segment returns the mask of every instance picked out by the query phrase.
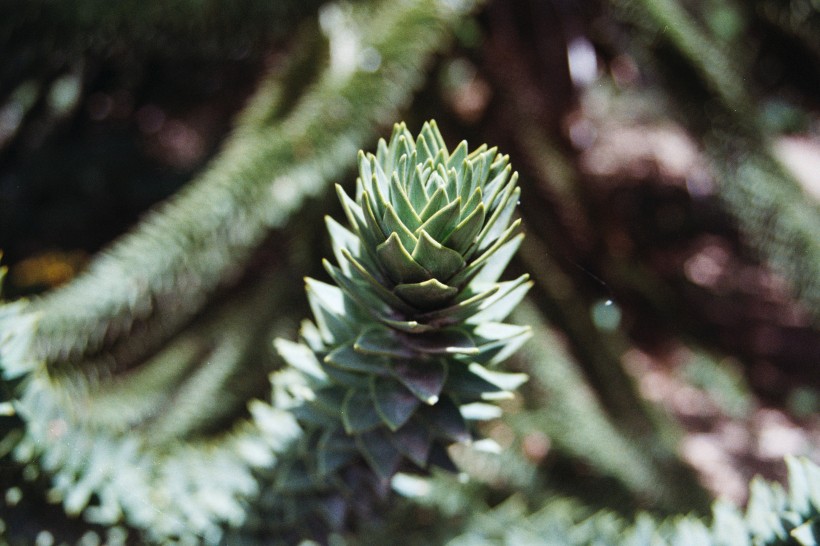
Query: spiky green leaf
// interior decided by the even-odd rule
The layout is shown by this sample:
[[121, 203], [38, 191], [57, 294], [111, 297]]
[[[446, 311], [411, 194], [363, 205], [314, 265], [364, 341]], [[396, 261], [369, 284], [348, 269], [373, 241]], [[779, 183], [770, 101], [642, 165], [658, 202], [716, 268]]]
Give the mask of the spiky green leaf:
[[[407, 249], [414, 248], [417, 243], [417, 237], [409, 228], [399, 216], [393, 206], [389, 202], [385, 206], [385, 212], [382, 221], [382, 227], [386, 233], [391, 233], [391, 236], [398, 235], [403, 247]], [[413, 216], [409, 216], [410, 220], [414, 220]]]
[[391, 358], [404, 358], [408, 359], [417, 356], [417, 352], [405, 344], [398, 336], [398, 334], [387, 328], [380, 326], [372, 326], [360, 334], [356, 340], [353, 348], [358, 352], [368, 355], [374, 355]]
[[385, 429], [379, 429], [356, 436], [356, 443], [368, 464], [382, 480], [387, 480], [394, 475], [397, 470], [401, 459], [401, 454], [392, 444], [390, 436]]
[[412, 416], [421, 403], [419, 399], [405, 387], [397, 381], [389, 379], [381, 379], [373, 376], [370, 383], [370, 394], [377, 411], [385, 424], [394, 432], [403, 426]]
[[479, 349], [476, 345], [475, 341], [471, 335], [464, 329], [452, 327], [453, 328], [440, 329], [428, 333], [412, 336], [407, 336], [403, 339], [406, 345], [421, 354], [436, 355], [474, 355], [479, 353]]
[[484, 223], [485, 217], [485, 208], [483, 203], [479, 203], [470, 214], [458, 223], [453, 230], [442, 242], [445, 245], [463, 255], [466, 251], [474, 242]]
[[375, 407], [367, 390], [350, 389], [344, 399], [340, 409], [342, 422], [345, 430], [349, 435], [358, 434], [375, 428], [381, 425], [381, 419]]
[[459, 197], [454, 200], [446, 204], [426, 220], [414, 233], [417, 237], [421, 237], [422, 233], [427, 233], [434, 241], [442, 241], [455, 229], [461, 210], [461, 199]]
[[437, 172], [432, 172], [427, 183], [428, 192], [432, 193], [419, 215], [422, 221], [425, 222], [448, 204], [448, 197], [444, 185], [444, 181]]
[[403, 300], [411, 305], [419, 311], [431, 310], [449, 303], [458, 293], [458, 288], [444, 284], [435, 279], [431, 279], [426, 281], [415, 283], [397, 285], [394, 289], [395, 294]]
[[439, 359], [426, 361], [400, 360], [393, 363], [390, 371], [393, 376], [413, 393], [420, 400], [426, 404], [433, 405], [437, 403], [447, 378], [447, 365]]
[[429, 408], [424, 412], [424, 416], [431, 429], [436, 435], [453, 442], [467, 442], [472, 438], [469, 428], [458, 407], [453, 401], [444, 396], [434, 407]]
[[413, 251], [412, 256], [413, 260], [432, 274], [435, 279], [445, 282], [464, 267], [465, 262], [461, 254], [440, 244], [430, 235], [422, 229], [419, 233], [418, 241]]
[[332, 351], [323, 359], [326, 363], [348, 371], [378, 375], [387, 373], [387, 360], [371, 354], [366, 354], [355, 350], [353, 343], [345, 343]]
[[377, 253], [390, 278], [397, 284], [412, 283], [417, 283], [425, 281], [431, 278], [432, 274], [419, 264], [404, 247], [398, 234], [392, 233], [384, 242], [377, 247]]

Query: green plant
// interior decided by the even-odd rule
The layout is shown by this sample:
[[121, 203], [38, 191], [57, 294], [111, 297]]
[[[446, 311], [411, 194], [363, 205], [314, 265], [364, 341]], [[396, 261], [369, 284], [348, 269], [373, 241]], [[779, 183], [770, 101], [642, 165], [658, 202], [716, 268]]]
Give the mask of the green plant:
[[[558, 9], [560, 2], [487, 2], [482, 15], [470, 18], [471, 0], [173, 0], [162, 7], [127, 0], [111, 8], [98, 0], [66, 5], [35, 1], [11, 10], [0, 25], [0, 233], [20, 225], [37, 226], [51, 208], [27, 203], [15, 211], [19, 191], [64, 188], [64, 171], [85, 188], [102, 179], [126, 192], [130, 174], [121, 179], [95, 162], [112, 159], [83, 129], [106, 141], [112, 126], [137, 128], [141, 106], [159, 107], [171, 127], [190, 110], [239, 107], [217, 92], [195, 105], [163, 80], [161, 66], [197, 75], [191, 89], [240, 58], [258, 85], [218, 150], [184, 188], [95, 255], [83, 274], [30, 300], [0, 304], [0, 544], [295, 544], [306, 538], [334, 544], [812, 544], [817, 542], [817, 469], [810, 461], [789, 460], [791, 493], [753, 481], [752, 507], [746, 517], [720, 503], [710, 528], [705, 515], [711, 499], [679, 450], [683, 428], [627, 373], [631, 354], [664, 340], [755, 364], [747, 342], [740, 351], [709, 340], [719, 317], [688, 316], [691, 284], [661, 269], [643, 235], [661, 235], [664, 264], [705, 233], [719, 250], [737, 252], [727, 234], [678, 209], [714, 192], [718, 217], [734, 217], [747, 253], [754, 250], [792, 284], [798, 301], [817, 319], [817, 208], [780, 165], [771, 144], [783, 122], [763, 122], [773, 97], [795, 116], [790, 131], [811, 127], [815, 109], [818, 16], [805, 1], [689, 2], [617, 0]], [[589, 104], [624, 107], [652, 123], [688, 127], [712, 173], [643, 168], [591, 177], [588, 148], [602, 136]], [[360, 156], [357, 190], [338, 191], [348, 226], [328, 219], [335, 261], [325, 263], [330, 282], [308, 279], [308, 298], [292, 288], [319, 261], [314, 226], [333, 200], [332, 181], [346, 177], [358, 151], [399, 117], [414, 127], [434, 113], [445, 132], [497, 143], [516, 158], [526, 195], [520, 213], [529, 235], [523, 243], [511, 218], [519, 194], [505, 157], [488, 148], [447, 150], [434, 123], [416, 137], [401, 126], [373, 154]], [[591, 315], [601, 287], [585, 287], [583, 268], [599, 278], [621, 312], [622, 324], [603, 327]], [[592, 44], [598, 82], [587, 90], [573, 74], [576, 46]], [[764, 67], [797, 53], [800, 73], [773, 72], [789, 84], [760, 83]], [[644, 205], [628, 187], [637, 172], [642, 191], [661, 182], [677, 201], [660, 200], [652, 190]], [[757, 397], [740, 384], [738, 414], [719, 418], [753, 419]], [[789, 311], [782, 342], [806, 333], [799, 309]], [[54, 168], [62, 136], [78, 142], [73, 163]], [[512, 269], [531, 271], [533, 287], [525, 276], [501, 283], [497, 277], [520, 243]], [[532, 332], [532, 338], [508, 362], [531, 379], [492, 369]], [[117, 110], [108, 121], [93, 119], [91, 105], [111, 99]], [[756, 29], [775, 24], [786, 39], [781, 51]], [[13, 261], [41, 243], [12, 235]], [[641, 228], [640, 237], [612, 220], [626, 205], [637, 207], [623, 222]], [[313, 320], [293, 339], [294, 321], [313, 307]], [[769, 308], [771, 294], [742, 295]], [[755, 282], [759, 262], [737, 277]], [[526, 292], [510, 319], [528, 328], [501, 323]], [[78, 210], [58, 206], [73, 221]]]
[[[300, 344], [278, 338], [276, 347], [291, 367], [274, 375], [274, 391], [280, 394], [278, 404], [294, 413], [306, 436], [275, 472], [274, 494], [280, 498], [289, 534], [304, 529], [294, 517], [311, 517], [306, 495], [315, 491], [315, 509], [332, 529], [345, 522], [351, 508], [364, 503], [363, 484], [383, 490], [399, 468], [454, 467], [446, 451], [450, 443], [473, 441], [472, 422], [499, 416], [501, 410], [490, 402], [508, 397], [527, 378], [523, 374], [499, 372], [493, 369], [529, 337], [529, 327], [501, 323], [530, 287], [527, 274], [506, 283], [497, 280], [520, 244], [519, 221], [510, 222], [520, 194], [506, 157], [483, 145], [470, 153], [465, 141], [450, 153], [434, 121], [429, 122], [414, 139], [404, 124], [396, 125], [389, 143], [380, 140], [376, 155], [359, 153], [359, 171], [354, 200], [337, 185], [350, 229], [327, 217], [327, 225], [338, 265], [323, 262], [335, 286], [310, 278], [306, 280], [308, 297], [315, 321], [303, 323]], [[364, 462], [376, 478], [359, 470]]]
[[[662, 520], [641, 512], [630, 522], [609, 511], [591, 513], [587, 507], [566, 498], [552, 498], [532, 512], [519, 496], [514, 496], [494, 507], [472, 505], [470, 512], [463, 514], [469, 521], [457, 536], [449, 537], [449, 546], [510, 546], [522, 544], [542, 544], [546, 546], [581, 545], [652, 546], [816, 546], [820, 541], [820, 468], [806, 459], [788, 458], [789, 490], [776, 483], [768, 483], [758, 478], [751, 483], [751, 493], [745, 515], [729, 503], [719, 501], [713, 504], [711, 522], [692, 516], [681, 516]], [[418, 502], [427, 505], [447, 502], [461, 486], [447, 479], [440, 477], [428, 482], [424, 488], [415, 483], [405, 491]]]

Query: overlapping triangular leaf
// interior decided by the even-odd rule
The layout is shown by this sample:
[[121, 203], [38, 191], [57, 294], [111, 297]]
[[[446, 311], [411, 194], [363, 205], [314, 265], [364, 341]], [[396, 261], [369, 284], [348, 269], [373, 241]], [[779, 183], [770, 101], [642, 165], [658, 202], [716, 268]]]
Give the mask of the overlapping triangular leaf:
[[381, 425], [381, 418], [374, 405], [366, 388], [361, 390], [355, 389], [349, 390], [343, 401], [341, 408], [341, 419], [345, 429], [348, 434], [359, 434], [375, 428]]
[[360, 451], [369, 465], [381, 479], [388, 480], [396, 471], [401, 460], [401, 453], [396, 449], [392, 443], [389, 435], [385, 429], [380, 429], [356, 436], [356, 443]]
[[394, 363], [391, 368], [391, 374], [425, 404], [432, 405], [438, 401], [447, 377], [448, 366], [440, 359], [418, 362], [407, 360], [401, 360]]
[[373, 376], [370, 383], [370, 394], [376, 409], [385, 424], [394, 432], [407, 423], [421, 403], [419, 399], [405, 387], [395, 380], [389, 379], [383, 379]]

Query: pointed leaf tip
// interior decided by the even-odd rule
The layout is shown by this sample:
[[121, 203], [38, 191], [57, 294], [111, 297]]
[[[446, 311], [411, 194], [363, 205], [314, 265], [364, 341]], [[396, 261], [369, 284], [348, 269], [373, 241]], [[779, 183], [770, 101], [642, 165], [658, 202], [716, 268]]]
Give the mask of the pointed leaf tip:
[[395, 362], [391, 370], [392, 375], [406, 387], [421, 401], [428, 405], [433, 405], [437, 403], [447, 377], [447, 366], [439, 360], [427, 361], [416, 361], [404, 360]]
[[394, 288], [394, 292], [404, 301], [419, 310], [426, 311], [430, 311], [442, 306], [448, 305], [458, 293], [458, 288], [446, 285], [435, 279], [431, 279], [426, 281], [418, 283], [400, 284]]
[[404, 283], [412, 283], [421, 282], [429, 279], [433, 276], [414, 259], [402, 243], [399, 235], [394, 232], [381, 244], [376, 249], [376, 253], [387, 273], [394, 282], [399, 284]]
[[433, 275], [438, 280], [445, 282], [464, 267], [465, 262], [461, 254], [452, 249], [448, 248], [437, 241], [423, 229], [420, 229], [418, 233], [418, 240], [412, 254], [412, 259]]

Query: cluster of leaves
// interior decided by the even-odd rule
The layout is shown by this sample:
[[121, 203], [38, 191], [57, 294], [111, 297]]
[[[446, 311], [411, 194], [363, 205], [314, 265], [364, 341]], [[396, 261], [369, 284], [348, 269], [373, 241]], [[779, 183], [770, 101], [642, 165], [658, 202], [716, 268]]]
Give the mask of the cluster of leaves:
[[[354, 200], [337, 187], [351, 230], [328, 217], [327, 222], [338, 267], [325, 260], [325, 268], [337, 286], [307, 278], [307, 292], [315, 322], [303, 323], [300, 343], [277, 339], [276, 347], [292, 368], [274, 376], [275, 390], [285, 394], [278, 402], [291, 410], [308, 434], [293, 462], [278, 473], [276, 488], [286, 500], [288, 493], [332, 490], [363, 459], [384, 488], [396, 471], [408, 465], [425, 470], [431, 465], [455, 469], [445, 449], [452, 443], [474, 440], [469, 422], [498, 417], [500, 409], [489, 402], [510, 397], [527, 376], [492, 370], [528, 338], [530, 328], [501, 323], [529, 289], [527, 274], [506, 283], [497, 280], [520, 244], [519, 221], [510, 223], [520, 193], [506, 157], [483, 145], [469, 154], [466, 141], [450, 153], [434, 122], [429, 122], [414, 139], [404, 124], [396, 125], [389, 143], [381, 139], [376, 155], [359, 153], [359, 173]], [[346, 520], [345, 500], [334, 494], [321, 499], [328, 526], [338, 526]], [[304, 510], [305, 498], [299, 497], [300, 510]]]
[[[501, 272], [521, 242], [518, 222], [510, 222], [520, 193], [506, 158], [483, 146], [470, 153], [464, 143], [449, 151], [434, 123], [414, 137], [400, 124], [374, 154], [359, 154], [359, 177], [354, 195], [338, 192], [349, 226], [327, 220], [337, 264], [324, 263], [335, 285], [309, 279], [306, 286], [315, 321], [303, 325], [300, 344], [280, 339], [275, 345], [290, 367], [273, 374], [272, 404], [255, 402], [243, 413], [249, 395], [234, 379], [265, 376], [258, 359], [269, 347], [271, 321], [284, 298], [256, 285], [256, 307], [231, 294], [228, 312], [214, 312], [213, 301], [230, 288], [270, 231], [285, 226], [309, 197], [319, 195], [350, 165], [375, 128], [393, 119], [425, 75], [426, 61], [451, 33], [471, 2], [408, 0], [400, 2], [326, 4], [308, 41], [298, 43], [287, 71], [266, 78], [219, 154], [198, 179], [95, 259], [85, 275], [35, 301], [0, 305], [0, 366], [4, 375], [0, 415], [15, 414], [0, 423], [0, 458], [29, 482], [38, 474], [48, 490], [39, 500], [60, 503], [59, 510], [116, 531], [123, 521], [145, 542], [231, 543], [312, 537], [325, 542], [329, 531], [374, 520], [375, 503], [386, 497], [396, 472], [414, 472], [468, 465], [447, 449], [453, 442], [471, 442], [476, 451], [500, 449], [493, 442], [478, 439], [474, 423], [501, 415], [494, 401], [509, 398], [525, 377], [492, 369], [527, 338], [527, 328], [501, 323], [530, 287], [526, 276], [498, 283]], [[558, 500], [533, 514], [513, 500], [446, 523], [455, 543], [517, 544], [531, 542], [629, 544], [816, 544], [818, 535], [817, 468], [810, 463], [790, 461], [791, 493], [756, 483], [747, 516], [719, 503], [711, 529], [692, 517], [664, 523], [642, 515], [634, 526], [606, 512], [594, 515]], [[569, 355], [560, 356], [540, 313], [524, 306], [516, 319], [539, 333], [521, 358], [551, 405], [520, 412], [503, 424], [513, 430], [541, 430], [559, 450], [589, 464], [653, 507], [668, 509], [694, 488], [658, 461], [674, 453], [631, 396], [628, 381], [604, 381], [603, 393], [625, 401], [631, 411], [611, 416]], [[816, 216], [762, 152], [755, 137], [744, 138], [752, 157], [709, 146], [727, 180], [729, 203], [740, 217], [783, 219], [771, 241], [759, 246], [801, 286], [805, 302], [817, 301]], [[211, 17], [221, 2], [174, 2], [169, 8], [136, 12], [131, 1], [95, 20], [94, 0], [87, 0], [88, 11], [47, 11], [59, 25], [54, 35], [73, 34], [69, 49], [86, 47], [82, 33], [92, 20], [94, 46], [106, 50], [111, 39], [154, 43], [150, 30], [160, 22], [159, 49], [181, 29], [219, 28]], [[728, 105], [726, 117], [734, 120], [749, 105], [723, 57], [672, 2], [613, 1], [629, 18], [648, 14], [648, 32], [694, 62], [692, 71]], [[0, 541], [47, 542], [35, 519], [13, 528], [13, 516], [0, 522]], [[279, 5], [247, 1], [260, 10], [252, 25], [260, 38], [279, 15]], [[319, 4], [282, 2], [286, 27]], [[518, 473], [516, 488], [537, 472], [521, 457], [497, 475]], [[230, 32], [212, 36], [220, 47], [244, 46], [255, 38]], [[603, 345], [601, 337], [571, 328], [566, 335], [577, 344]], [[540, 287], [558, 285], [549, 268], [532, 268]], [[13, 483], [3, 498], [10, 509], [23, 492]], [[618, 377], [620, 360], [603, 358], [608, 377]], [[0, 27], [0, 38], [23, 31], [10, 19]], [[227, 27], [247, 20], [238, 8], [227, 15]], [[622, 422], [636, 423], [637, 434], [624, 433]], [[749, 221], [745, 232], [770, 233]], [[550, 304], [566, 306], [568, 299], [558, 295]]]

